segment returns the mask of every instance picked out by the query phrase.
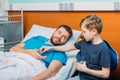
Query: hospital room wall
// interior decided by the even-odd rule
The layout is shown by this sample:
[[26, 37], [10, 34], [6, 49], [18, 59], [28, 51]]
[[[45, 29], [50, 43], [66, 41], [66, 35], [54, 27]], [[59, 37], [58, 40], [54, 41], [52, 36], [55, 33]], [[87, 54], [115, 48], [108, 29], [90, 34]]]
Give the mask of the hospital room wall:
[[[72, 29], [76, 29], [80, 30], [80, 26], [79, 25], [82, 18], [89, 14], [95, 14], [101, 17], [103, 21], [103, 30], [101, 34], [101, 37], [106, 40], [109, 41], [112, 46], [118, 51], [118, 53], [120, 58], [120, 12], [118, 11], [24, 11], [24, 33], [27, 34], [27, 33], [30, 29], [33, 24], [44, 25], [42, 26], [52, 27], [56, 27], [62, 24], [66, 24], [72, 27]], [[116, 70], [112, 72], [111, 76], [111, 80], [116, 80], [120, 79], [119, 72], [120, 74], [120, 63]], [[9, 15], [17, 13], [19, 11], [9, 11]]]

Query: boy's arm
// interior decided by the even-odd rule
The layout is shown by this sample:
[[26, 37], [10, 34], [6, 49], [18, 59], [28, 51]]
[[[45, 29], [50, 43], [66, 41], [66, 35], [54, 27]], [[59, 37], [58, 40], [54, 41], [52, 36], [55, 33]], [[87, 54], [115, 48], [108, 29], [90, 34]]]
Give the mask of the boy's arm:
[[102, 67], [102, 70], [95, 70], [87, 68], [85, 60], [84, 63], [80, 64], [81, 63], [76, 63], [75, 65], [77, 70], [80, 71], [93, 75], [97, 77], [106, 78], [108, 78], [110, 74], [110, 68], [108, 68]]
[[110, 68], [108, 68], [102, 67], [102, 70], [93, 70], [88, 68], [86, 72], [92, 75], [103, 78], [108, 78], [110, 73]]
[[31, 78], [27, 79], [28, 80], [46, 80], [46, 79], [56, 75], [56, 74], [62, 66], [63, 64], [60, 62], [56, 60], [53, 60], [50, 64], [48, 68], [48, 69], [41, 73]]
[[51, 50], [64, 51], [68, 51], [75, 50], [76, 49], [74, 45], [75, 44], [70, 44], [72, 45], [68, 45], [58, 46], [51, 46], [47, 47], [49, 46], [44, 46], [40, 48], [40, 52], [43, 53], [43, 52], [53, 49]]

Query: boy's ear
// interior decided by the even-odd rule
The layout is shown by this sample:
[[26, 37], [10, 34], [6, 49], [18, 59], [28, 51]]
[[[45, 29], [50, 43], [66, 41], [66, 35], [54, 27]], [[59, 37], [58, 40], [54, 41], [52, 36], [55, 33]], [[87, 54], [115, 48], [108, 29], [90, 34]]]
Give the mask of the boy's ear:
[[95, 35], [97, 32], [98, 31], [94, 28], [93, 27], [92, 31]]

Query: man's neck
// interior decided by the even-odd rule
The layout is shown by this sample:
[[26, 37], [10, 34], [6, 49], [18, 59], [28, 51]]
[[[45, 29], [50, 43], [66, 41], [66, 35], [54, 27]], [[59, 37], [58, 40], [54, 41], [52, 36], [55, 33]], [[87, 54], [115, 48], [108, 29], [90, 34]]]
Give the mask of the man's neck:
[[52, 44], [49, 38], [48, 41], [45, 42], [48, 44]]

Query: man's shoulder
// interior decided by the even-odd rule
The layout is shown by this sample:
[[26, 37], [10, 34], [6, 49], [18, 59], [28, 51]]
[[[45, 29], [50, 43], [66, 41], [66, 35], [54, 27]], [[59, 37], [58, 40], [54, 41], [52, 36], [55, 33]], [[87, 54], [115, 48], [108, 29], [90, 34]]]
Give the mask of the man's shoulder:
[[34, 36], [30, 39], [37, 39], [44, 40], [45, 40], [49, 39], [43, 36], [39, 35], [40, 36]]
[[31, 38], [42, 38], [45, 39], [43, 38], [47, 39], [45, 36], [37, 35], [39, 36], [34, 36]]

